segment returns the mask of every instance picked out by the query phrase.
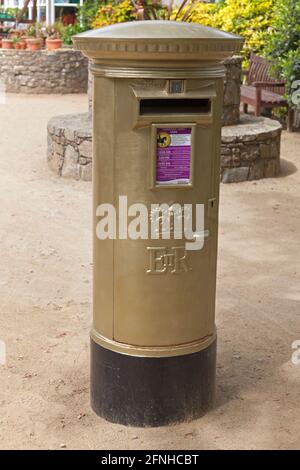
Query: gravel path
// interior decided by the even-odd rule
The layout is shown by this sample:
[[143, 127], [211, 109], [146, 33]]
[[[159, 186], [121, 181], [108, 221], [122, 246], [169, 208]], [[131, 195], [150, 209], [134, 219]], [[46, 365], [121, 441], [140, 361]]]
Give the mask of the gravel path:
[[221, 186], [219, 263], [217, 301], [217, 321], [219, 337], [217, 407], [201, 420], [168, 428], [146, 429], [129, 428], [110, 424], [95, 416], [89, 407], [89, 331], [91, 320], [91, 184], [61, 179], [52, 174], [46, 163], [46, 123], [52, 115], [86, 111], [86, 96], [25, 96], [9, 95], [6, 105], [0, 104], [0, 174], [1, 210], [0, 229], [1, 251], [0, 278], [0, 339], [5, 341], [7, 349], [7, 365], [0, 365], [0, 448], [21, 449], [83, 449], [183, 449], [278, 448], [295, 449], [300, 447], [300, 367], [291, 362], [292, 342], [300, 339], [300, 273], [300, 172], [300, 134], [284, 134], [282, 143], [283, 171], [280, 178]]

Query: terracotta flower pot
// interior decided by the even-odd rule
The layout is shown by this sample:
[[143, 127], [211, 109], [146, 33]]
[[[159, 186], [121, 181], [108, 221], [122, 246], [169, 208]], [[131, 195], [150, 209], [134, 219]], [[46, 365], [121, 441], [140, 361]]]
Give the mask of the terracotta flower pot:
[[14, 44], [12, 40], [10, 39], [2, 39], [2, 48], [5, 49], [12, 49], [14, 48]]
[[0, 38], [0, 48], [2, 48], [2, 38]]
[[48, 51], [49, 50], [53, 50], [58, 49], [62, 47], [62, 40], [60, 39], [55, 39], [47, 38], [46, 43]]
[[42, 39], [36, 38], [30, 38], [26, 40], [27, 48], [31, 51], [37, 51], [41, 49], [42, 47], [43, 42]]
[[26, 49], [26, 43], [25, 41], [22, 41], [15, 43], [15, 49], [19, 50], [23, 50]]

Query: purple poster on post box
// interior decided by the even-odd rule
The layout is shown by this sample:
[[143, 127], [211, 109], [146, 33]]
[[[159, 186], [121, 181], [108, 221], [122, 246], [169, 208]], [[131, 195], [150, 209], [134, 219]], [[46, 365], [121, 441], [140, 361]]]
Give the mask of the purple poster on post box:
[[191, 145], [192, 128], [157, 128], [157, 144], [156, 167], [156, 185], [177, 184], [189, 184], [190, 182]]

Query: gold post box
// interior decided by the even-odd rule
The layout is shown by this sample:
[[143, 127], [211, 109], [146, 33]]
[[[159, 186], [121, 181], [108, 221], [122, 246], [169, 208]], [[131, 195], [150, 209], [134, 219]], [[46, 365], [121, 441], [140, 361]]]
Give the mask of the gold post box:
[[[220, 137], [224, 71], [221, 61], [240, 50], [243, 41], [240, 37], [200, 25], [170, 21], [139, 21], [110, 26], [74, 36], [74, 45], [92, 60], [91, 70], [94, 76], [93, 107], [94, 290], [93, 299], [94, 320], [91, 336], [91, 385], [92, 405], [97, 414], [113, 422], [144, 426], [155, 426], [199, 417], [211, 407], [214, 399], [216, 354], [215, 301], [218, 216]], [[201, 230], [194, 227], [198, 217], [202, 220]]]

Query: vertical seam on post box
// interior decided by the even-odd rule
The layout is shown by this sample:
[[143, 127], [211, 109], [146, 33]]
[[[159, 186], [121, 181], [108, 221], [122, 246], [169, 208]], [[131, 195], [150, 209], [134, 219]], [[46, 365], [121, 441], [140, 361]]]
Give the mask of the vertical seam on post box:
[[[212, 159], [211, 174], [211, 193], [210, 197], [215, 197], [217, 207], [214, 208], [211, 218], [209, 222], [212, 229], [212, 233], [209, 254], [210, 302], [210, 308], [213, 304], [214, 316], [213, 314], [214, 323], [215, 325], [215, 305], [216, 283], [216, 277], [214, 280], [214, 271], [217, 275], [217, 258], [214, 262], [213, 251], [215, 246], [216, 251], [218, 247], [218, 219], [215, 212], [219, 206], [220, 178], [219, 164], [217, 166], [216, 156], [219, 162], [219, 158], [221, 139], [221, 123], [219, 130], [217, 139], [213, 137], [216, 136], [216, 126], [217, 126], [222, 114], [221, 103], [223, 99], [223, 95], [219, 99], [215, 98], [213, 114], [213, 122], [211, 139], [213, 140], [214, 159]], [[220, 92], [224, 82], [224, 78], [220, 79], [215, 79], [215, 86], [219, 92]], [[219, 96], [218, 91], [216, 96]], [[211, 299], [214, 299], [212, 304]]]
[[[206, 317], [206, 330], [209, 331], [210, 323], [209, 319], [211, 316], [213, 307], [212, 306], [212, 281], [213, 275], [212, 264], [213, 260], [212, 249], [213, 241], [215, 236], [214, 225], [214, 218], [209, 216], [209, 199], [214, 197], [215, 191], [215, 186], [216, 152], [217, 146], [215, 136], [216, 122], [217, 108], [218, 104], [217, 93], [213, 100], [212, 107], [212, 122], [210, 128], [210, 147], [212, 150], [212, 154], [209, 160], [210, 162], [210, 180], [209, 197], [206, 202], [206, 219], [209, 225], [209, 229], [211, 234], [209, 245], [208, 262], [208, 275], [209, 281], [208, 288], [209, 292], [208, 301], [208, 313]], [[214, 79], [214, 89], [216, 89], [216, 79]]]
[[[95, 325], [95, 303], [96, 305], [95, 294], [96, 289], [95, 286], [95, 270], [96, 238], [97, 240], [96, 233], [96, 208], [97, 206], [95, 197], [93, 197], [92, 206], [92, 222], [93, 230], [92, 253], [93, 268], [92, 291], [92, 308], [93, 322], [92, 327], [94, 331]], [[96, 128], [95, 123], [94, 109], [92, 109], [92, 189], [93, 195], [95, 195], [96, 181], [95, 177], [96, 169], [96, 162], [95, 139], [94, 137]], [[96, 92], [95, 93], [96, 84], [95, 78], [93, 75], [92, 82], [92, 92], [93, 102]], [[88, 66], [90, 70], [90, 61]], [[94, 103], [91, 105], [94, 106]]]
[[[116, 79], [113, 79], [113, 172], [112, 170], [113, 176], [113, 180], [112, 182], [113, 186], [112, 190], [113, 194], [113, 200], [115, 208], [116, 208], [115, 182], [115, 167], [116, 145], [116, 133], [115, 135], [116, 126]], [[115, 340], [115, 238], [112, 241], [113, 246], [112, 251], [113, 264], [112, 275], [112, 289], [113, 293], [112, 304], [112, 336]], [[116, 219], [116, 225], [115, 229], [117, 230], [117, 218]]]

